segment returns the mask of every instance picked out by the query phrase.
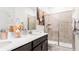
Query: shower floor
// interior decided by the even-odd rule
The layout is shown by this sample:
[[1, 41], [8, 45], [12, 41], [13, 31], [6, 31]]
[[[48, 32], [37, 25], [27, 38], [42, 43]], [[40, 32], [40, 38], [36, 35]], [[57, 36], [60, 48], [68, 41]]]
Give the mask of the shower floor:
[[72, 48], [70, 48], [59, 46], [52, 44], [54, 45], [48, 45], [48, 51], [72, 51]]
[[[69, 45], [69, 44], [65, 44], [64, 43], [60, 46], [57, 45], [57, 42], [51, 42], [51, 41], [48, 41], [48, 49], [49, 51], [72, 51], [73, 49], [72, 49], [71, 45], [67, 47], [67, 45]], [[63, 44], [64, 44], [64, 45]]]

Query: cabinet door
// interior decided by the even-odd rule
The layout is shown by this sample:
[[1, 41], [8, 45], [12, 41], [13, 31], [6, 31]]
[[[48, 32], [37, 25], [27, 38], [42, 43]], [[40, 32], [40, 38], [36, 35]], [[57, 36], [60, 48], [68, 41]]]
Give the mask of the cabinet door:
[[41, 48], [41, 44], [36, 47], [32, 49], [34, 50], [32, 51], [41, 51], [42, 49]]
[[48, 40], [45, 40], [42, 44], [42, 51], [48, 51]]
[[27, 43], [29, 44], [26, 44], [13, 50], [11, 51], [31, 51], [32, 47], [31, 48], [31, 43]]
[[48, 35], [44, 35], [46, 36], [43, 36], [33, 41], [33, 47], [35, 47], [40, 44], [45, 40], [47, 39]]

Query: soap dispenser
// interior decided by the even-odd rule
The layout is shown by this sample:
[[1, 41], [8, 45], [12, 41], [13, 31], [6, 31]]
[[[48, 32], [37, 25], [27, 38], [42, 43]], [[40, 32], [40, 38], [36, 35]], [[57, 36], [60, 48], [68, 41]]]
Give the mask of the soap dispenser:
[[14, 38], [14, 30], [13, 26], [10, 26], [9, 28], [8, 35], [8, 39]]

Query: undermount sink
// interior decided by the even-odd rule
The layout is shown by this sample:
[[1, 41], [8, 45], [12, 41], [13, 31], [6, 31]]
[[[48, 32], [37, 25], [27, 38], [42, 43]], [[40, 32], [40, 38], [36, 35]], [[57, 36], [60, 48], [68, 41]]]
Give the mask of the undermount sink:
[[33, 35], [38, 35], [44, 33], [42, 32], [32, 32]]
[[2, 41], [1, 39], [0, 43], [0, 47], [3, 47], [8, 45], [12, 42], [10, 41], [3, 41], [5, 40]]

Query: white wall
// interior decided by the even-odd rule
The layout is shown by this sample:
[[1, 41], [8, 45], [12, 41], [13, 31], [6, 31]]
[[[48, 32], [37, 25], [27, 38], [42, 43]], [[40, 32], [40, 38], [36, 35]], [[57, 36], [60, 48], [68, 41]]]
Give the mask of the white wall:
[[32, 16], [36, 16], [36, 9], [32, 7], [27, 7], [29, 8], [25, 7], [19, 7], [13, 8], [9, 7], [11, 8], [5, 7], [7, 8], [3, 7], [5, 8], [0, 7], [0, 29], [5, 29], [9, 27], [7, 26], [14, 24], [16, 20], [16, 18], [22, 19], [20, 20], [23, 21], [27, 27], [26, 23], [27, 25], [27, 19], [28, 15]]
[[[72, 20], [73, 18], [73, 30], [74, 28], [74, 24], [75, 26], [74, 21], [79, 21], [79, 7], [75, 7], [77, 8], [74, 8], [73, 16]], [[75, 50], [78, 51], [79, 51], [79, 35], [77, 34], [75, 34]], [[76, 27], [79, 28], [79, 23], [77, 23]], [[78, 33], [77, 30], [76, 32]]]
[[76, 7], [75, 9], [74, 7], [73, 18], [78, 19], [79, 19], [79, 7]]
[[13, 23], [14, 23], [13, 20], [14, 15], [14, 11], [13, 10], [15, 9], [11, 8], [0, 8], [0, 29], [4, 29], [8, 27], [6, 26], [8, 26]]
[[[74, 24], [75, 26], [74, 21], [78, 21], [79, 19], [79, 7], [75, 7], [73, 11], [72, 18], [73, 23], [72, 24], [74, 30]], [[77, 24], [78, 26], [77, 27], [79, 28], [79, 24]]]

